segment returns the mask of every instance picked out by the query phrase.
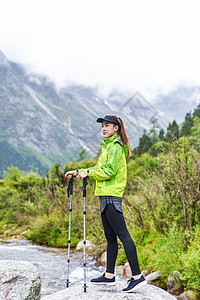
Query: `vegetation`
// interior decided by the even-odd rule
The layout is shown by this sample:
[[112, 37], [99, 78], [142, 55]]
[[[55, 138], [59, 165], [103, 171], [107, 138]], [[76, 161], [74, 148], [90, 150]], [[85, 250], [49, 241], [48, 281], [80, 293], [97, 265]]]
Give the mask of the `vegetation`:
[[[163, 285], [165, 287], [167, 278], [174, 270], [180, 270], [185, 287], [199, 293], [200, 279], [200, 183], [200, 150], [199, 146], [200, 134], [200, 105], [192, 114], [188, 112], [182, 125], [178, 126], [175, 120], [169, 125], [166, 131], [159, 127], [155, 119], [152, 120], [152, 128], [149, 133], [145, 132], [140, 139], [138, 147], [132, 150], [133, 154], [128, 163], [128, 179], [123, 201], [123, 208], [128, 228], [136, 244], [141, 268], [151, 271], [161, 270]], [[54, 164], [50, 172], [46, 177], [33, 173], [26, 174], [13, 167], [8, 169], [4, 174], [4, 180], [0, 181], [0, 234], [13, 235], [26, 231], [25, 237], [36, 243], [59, 247], [66, 247], [68, 240], [69, 201], [67, 197], [67, 182], [62, 173], [72, 169], [86, 168], [95, 164], [96, 160], [85, 159], [85, 153], [81, 152], [78, 160], [67, 164], [63, 172], [58, 164]], [[87, 188], [87, 238], [97, 245], [95, 250], [98, 254], [106, 249], [106, 243], [100, 218], [99, 199], [93, 196], [94, 183], [90, 179]], [[83, 237], [83, 203], [81, 190], [82, 182], [74, 179], [71, 243], [74, 247]], [[126, 263], [126, 259], [121, 242], [119, 245], [118, 264]]]
[[46, 170], [48, 169], [48, 165], [49, 164], [44, 161], [43, 163], [38, 154], [37, 156], [34, 151], [31, 149], [27, 147], [20, 147], [18, 148], [5, 141], [0, 141], [0, 162], [1, 160], [0, 169], [0, 179], [4, 178], [3, 177], [4, 171], [8, 167], [8, 163], [9, 161], [9, 166], [16, 165], [14, 166], [19, 166], [21, 170], [28, 172], [30, 169], [38, 172], [42, 174], [46, 174]]

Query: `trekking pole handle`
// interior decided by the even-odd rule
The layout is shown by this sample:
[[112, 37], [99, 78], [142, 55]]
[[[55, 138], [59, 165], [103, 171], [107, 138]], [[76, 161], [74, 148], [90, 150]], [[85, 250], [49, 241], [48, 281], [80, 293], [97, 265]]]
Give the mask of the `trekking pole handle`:
[[86, 185], [88, 184], [87, 180], [88, 176], [84, 178], [83, 181], [82, 192], [83, 190], [83, 197], [86, 197]]
[[70, 180], [69, 179], [69, 184], [67, 189], [68, 193], [68, 197], [71, 195], [73, 195], [73, 177], [75, 177], [73, 174]]

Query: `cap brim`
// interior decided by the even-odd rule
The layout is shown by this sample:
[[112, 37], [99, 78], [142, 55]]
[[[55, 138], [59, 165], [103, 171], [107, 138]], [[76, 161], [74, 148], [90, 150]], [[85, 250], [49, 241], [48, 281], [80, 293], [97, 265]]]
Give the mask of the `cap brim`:
[[105, 120], [102, 118], [98, 118], [96, 121], [96, 122], [101, 123]]

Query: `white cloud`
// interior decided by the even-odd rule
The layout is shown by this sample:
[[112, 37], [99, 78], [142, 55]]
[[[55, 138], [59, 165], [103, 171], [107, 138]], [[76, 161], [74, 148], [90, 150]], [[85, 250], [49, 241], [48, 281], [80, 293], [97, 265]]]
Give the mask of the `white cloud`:
[[138, 90], [147, 95], [151, 95], [157, 88], [166, 90], [182, 82], [196, 84], [200, 84], [199, 74], [200, 64], [199, 56], [200, 50], [200, 44], [198, 39], [200, 24], [198, 0], [174, 0], [143, 0], [139, 1], [133, 0], [47, 0], [5, 0], [0, 0], [1, 7], [0, 30], [0, 48], [8, 58], [26, 65], [33, 70], [46, 74], [53, 79], [61, 86], [68, 81], [74, 81], [86, 84], [130, 90]]

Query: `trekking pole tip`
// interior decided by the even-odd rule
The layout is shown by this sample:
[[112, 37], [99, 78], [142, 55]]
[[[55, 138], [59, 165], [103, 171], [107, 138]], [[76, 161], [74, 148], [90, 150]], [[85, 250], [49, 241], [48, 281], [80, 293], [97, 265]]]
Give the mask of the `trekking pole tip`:
[[69, 279], [67, 279], [66, 284], [66, 288], [70, 287], [69, 286], [69, 282], [70, 283]]
[[86, 284], [84, 284], [84, 292], [86, 292], [86, 288], [87, 288]]

